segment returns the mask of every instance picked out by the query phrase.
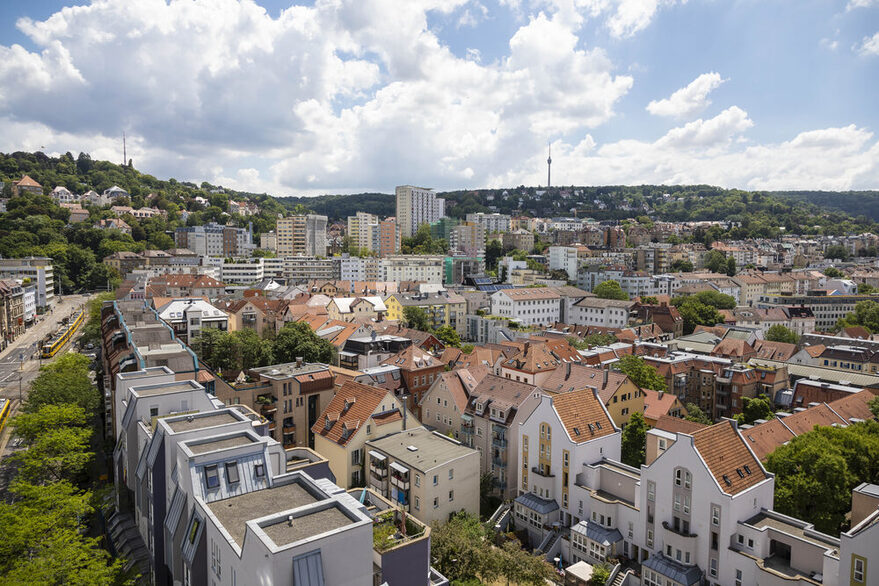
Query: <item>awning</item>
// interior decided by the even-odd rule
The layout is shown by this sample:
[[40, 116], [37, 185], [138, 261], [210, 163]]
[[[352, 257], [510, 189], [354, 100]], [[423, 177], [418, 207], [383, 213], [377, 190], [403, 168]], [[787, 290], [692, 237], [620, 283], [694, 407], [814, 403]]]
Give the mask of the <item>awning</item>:
[[394, 462], [390, 464], [391, 468], [398, 471], [399, 472], [404, 474], [408, 474], [410, 470], [406, 467], [396, 462]]
[[369, 451], [369, 455], [377, 460], [382, 461], [386, 460], [386, 456], [380, 453], [373, 451]]

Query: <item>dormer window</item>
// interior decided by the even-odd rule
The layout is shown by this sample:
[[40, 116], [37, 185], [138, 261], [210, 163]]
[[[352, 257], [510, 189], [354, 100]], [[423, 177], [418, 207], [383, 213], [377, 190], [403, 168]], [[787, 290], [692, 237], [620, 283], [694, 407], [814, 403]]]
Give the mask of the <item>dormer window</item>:
[[329, 431], [330, 430], [332, 426], [332, 422], [328, 416], [325, 416], [325, 430]]

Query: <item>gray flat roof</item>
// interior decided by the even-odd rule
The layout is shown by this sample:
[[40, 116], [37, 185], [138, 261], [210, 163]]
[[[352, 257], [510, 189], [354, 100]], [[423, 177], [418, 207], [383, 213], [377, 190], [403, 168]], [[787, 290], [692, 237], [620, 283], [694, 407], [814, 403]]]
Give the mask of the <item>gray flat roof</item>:
[[162, 383], [155, 385], [135, 386], [130, 389], [140, 396], [155, 396], [187, 391], [202, 390], [201, 386], [193, 381], [178, 381], [176, 382]]
[[810, 535], [806, 535], [804, 527], [798, 524], [794, 524], [776, 516], [762, 512], [744, 522], [744, 524], [759, 528], [772, 528], [816, 545], [827, 548], [832, 547], [839, 547], [839, 541], [831, 536], [824, 535], [818, 532], [813, 529]]
[[255, 443], [255, 440], [248, 435], [244, 434], [230, 436], [224, 436], [216, 439], [203, 442], [190, 441], [186, 443], [193, 454], [201, 454], [228, 448], [243, 446]]
[[[419, 470], [425, 471], [460, 457], [475, 453], [475, 451], [452, 440], [437, 435], [423, 427], [419, 427], [368, 442], [370, 448], [376, 448], [389, 455], [394, 459]], [[410, 446], [416, 447], [414, 451], [409, 449]]]
[[207, 505], [219, 521], [239, 546], [243, 545], [243, 541], [246, 530], [246, 522], [255, 519], [267, 516], [271, 514], [297, 508], [321, 500], [298, 482], [291, 482], [285, 484], [225, 499], [212, 502]]
[[172, 431], [176, 433], [200, 429], [232, 423], [241, 421], [226, 410], [208, 415], [194, 415], [190, 418], [186, 417], [167, 422]]
[[253, 369], [251, 371], [261, 376], [270, 379], [284, 379], [304, 374], [309, 374], [328, 369], [327, 365], [319, 363], [303, 363], [302, 367], [297, 367], [295, 362], [272, 365]]
[[267, 535], [277, 546], [284, 546], [323, 533], [341, 528], [354, 522], [335, 505], [324, 509], [311, 512], [299, 516], [295, 516], [291, 525], [285, 518], [274, 524], [261, 527]]

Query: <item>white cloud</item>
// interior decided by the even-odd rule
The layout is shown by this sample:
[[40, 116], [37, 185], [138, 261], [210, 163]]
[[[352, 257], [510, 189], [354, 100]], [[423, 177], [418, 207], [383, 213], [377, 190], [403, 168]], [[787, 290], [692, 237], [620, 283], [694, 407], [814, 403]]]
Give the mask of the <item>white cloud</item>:
[[[481, 60], [478, 51], [457, 57], [427, 24], [432, 10], [454, 23], [463, 11], [476, 6], [472, 0], [316, 0], [313, 7], [292, 6], [274, 19], [251, 0], [195, 0], [191, 2], [106, 0], [66, 9], [41, 22], [23, 20], [18, 25], [38, 50], [0, 46], [0, 150], [88, 151], [96, 158], [121, 160], [121, 131], [127, 131], [129, 152], [139, 168], [158, 176], [218, 183], [246, 190], [292, 195], [391, 189], [399, 183], [414, 182], [445, 188], [539, 184], [545, 181], [546, 141], [553, 140], [553, 175], [565, 183], [703, 182], [736, 186], [876, 187], [879, 150], [868, 131], [854, 126], [801, 133], [788, 142], [758, 146], [744, 139], [753, 122], [738, 106], [672, 129], [655, 141], [627, 140], [598, 144], [588, 133], [614, 119], [620, 101], [631, 89], [635, 77], [613, 63], [601, 48], [587, 45], [579, 31], [584, 19], [600, 19], [623, 37], [647, 25], [659, 7], [672, 4], [670, 0], [630, 4], [628, 0], [539, 0], [547, 12], [535, 11], [511, 36], [505, 57]], [[709, 72], [653, 108], [693, 117], [708, 104], [708, 93], [723, 80]]]
[[668, 98], [656, 101], [651, 101], [646, 108], [652, 115], [680, 118], [687, 118], [703, 111], [711, 102], [708, 98], [708, 94], [726, 81], [717, 72], [703, 73], [686, 86], [676, 91]]
[[863, 56], [874, 56], [879, 55], [879, 31], [871, 37], [864, 37], [858, 49], [858, 53]]
[[859, 8], [870, 8], [868, 7], [879, 5], [879, 0], [849, 0], [846, 9], [847, 11]]

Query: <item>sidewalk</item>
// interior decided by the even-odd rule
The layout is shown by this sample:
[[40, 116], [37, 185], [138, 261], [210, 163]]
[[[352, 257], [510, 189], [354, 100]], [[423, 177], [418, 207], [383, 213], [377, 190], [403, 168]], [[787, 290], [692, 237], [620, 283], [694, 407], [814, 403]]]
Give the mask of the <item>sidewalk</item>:
[[24, 362], [28, 361], [34, 351], [39, 350], [33, 345], [40, 342], [48, 335], [56, 331], [62, 318], [67, 317], [73, 310], [86, 302], [89, 297], [75, 295], [64, 297], [62, 301], [53, 305], [52, 312], [37, 316], [36, 322], [19, 337], [11, 341], [7, 347], [0, 352], [0, 363], [19, 359], [19, 353], [24, 352]]

